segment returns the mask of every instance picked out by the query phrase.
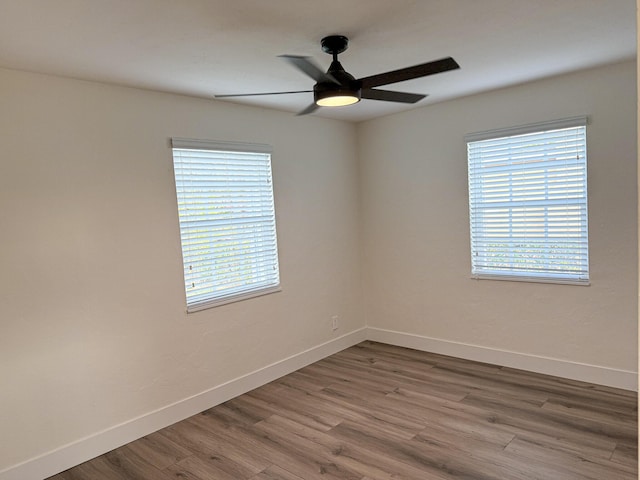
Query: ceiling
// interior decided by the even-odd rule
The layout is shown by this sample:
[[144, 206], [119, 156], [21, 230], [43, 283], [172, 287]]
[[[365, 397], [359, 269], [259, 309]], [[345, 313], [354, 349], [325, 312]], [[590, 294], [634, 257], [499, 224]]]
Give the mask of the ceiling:
[[[354, 106], [318, 109], [313, 115], [352, 121], [361, 121], [457, 97], [636, 57], [636, 0], [231, 0], [0, 0], [0, 67], [4, 67], [209, 98], [219, 94], [268, 92], [311, 89], [315, 82], [277, 57], [282, 54], [312, 56], [326, 70], [331, 58], [320, 50], [320, 39], [332, 33], [350, 37], [350, 48], [339, 56], [344, 68], [357, 78], [452, 56], [462, 69], [384, 87], [388, 89], [430, 94], [414, 106], [365, 99]], [[299, 113], [312, 102], [312, 93], [244, 98], [224, 100]]]

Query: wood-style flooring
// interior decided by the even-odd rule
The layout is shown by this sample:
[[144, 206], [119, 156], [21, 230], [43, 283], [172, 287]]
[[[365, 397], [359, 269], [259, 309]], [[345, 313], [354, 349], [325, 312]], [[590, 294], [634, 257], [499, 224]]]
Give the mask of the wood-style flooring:
[[301, 480], [324, 479], [359, 480], [534, 480], [616, 480], [637, 479], [637, 395], [631, 392], [376, 343], [364, 342], [192, 417], [55, 476], [49, 480]]

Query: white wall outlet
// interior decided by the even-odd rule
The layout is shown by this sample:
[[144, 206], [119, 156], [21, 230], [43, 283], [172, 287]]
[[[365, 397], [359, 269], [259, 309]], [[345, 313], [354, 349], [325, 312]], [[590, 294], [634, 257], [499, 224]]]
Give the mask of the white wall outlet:
[[331, 317], [332, 323], [331, 322], [332, 328], [333, 331], [337, 330], [339, 326], [339, 316], [335, 315]]

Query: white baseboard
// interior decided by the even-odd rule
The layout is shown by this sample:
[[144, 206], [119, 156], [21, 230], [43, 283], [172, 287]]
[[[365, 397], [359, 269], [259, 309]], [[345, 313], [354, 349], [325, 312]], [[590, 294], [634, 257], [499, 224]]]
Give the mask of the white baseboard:
[[638, 372], [615, 369], [553, 358], [538, 356], [462, 343], [377, 328], [367, 327], [367, 339], [373, 341], [471, 360], [504, 366], [586, 382], [634, 391], [638, 390]]
[[366, 328], [362, 328], [277, 362], [196, 395], [79, 440], [9, 468], [0, 472], [0, 480], [41, 480], [121, 446], [256, 388], [333, 354], [366, 340]]

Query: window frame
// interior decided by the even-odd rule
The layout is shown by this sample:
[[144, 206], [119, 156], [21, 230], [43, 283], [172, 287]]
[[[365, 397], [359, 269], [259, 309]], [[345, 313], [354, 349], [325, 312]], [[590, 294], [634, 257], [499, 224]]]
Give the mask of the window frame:
[[[172, 158], [180, 234], [181, 255], [187, 314], [227, 304], [282, 291], [280, 280], [275, 203], [272, 175], [272, 158], [273, 150], [271, 146], [262, 144], [226, 142], [180, 138], [171, 138]], [[177, 160], [176, 153], [181, 151], [202, 152], [212, 152], [210, 160], [219, 159], [218, 167], [228, 168], [233, 172], [235, 167], [231, 167], [221, 159], [225, 156], [232, 157], [245, 154], [250, 157], [254, 154], [267, 156], [266, 161], [256, 155], [256, 161], [265, 162], [256, 173], [260, 179], [267, 181], [268, 187], [259, 186], [260, 198], [259, 213], [269, 218], [261, 228], [262, 234], [255, 237], [260, 239], [258, 247], [253, 243], [247, 248], [265, 250], [269, 261], [256, 260], [254, 255], [241, 258], [253, 258], [250, 268], [273, 268], [273, 273], [264, 274], [267, 283], [253, 286], [248, 283], [241, 284], [241, 291], [210, 293], [203, 299], [201, 294], [196, 298], [190, 297], [189, 286], [190, 281], [189, 266], [185, 261], [188, 256], [189, 241], [185, 240], [191, 228], [186, 223], [187, 216], [182, 214], [181, 205], [186, 200], [180, 196], [186, 194], [179, 178], [180, 161]], [[226, 220], [216, 219], [207, 223], [219, 225], [231, 220], [235, 223], [239, 219], [242, 226], [251, 228], [252, 221], [242, 219], [235, 206]], [[218, 175], [211, 174], [206, 181], [216, 178], [227, 182], [238, 174]], [[243, 202], [241, 196], [244, 191], [223, 198], [228, 202], [233, 198], [238, 202]], [[215, 257], [220, 258], [220, 252], [207, 257], [210, 268], [221, 268], [213, 264]], [[234, 240], [241, 237], [246, 238], [247, 233], [230, 233]], [[209, 278], [211, 284], [216, 272], [199, 278]], [[213, 230], [208, 230], [208, 244], [213, 244], [211, 238]], [[234, 290], [228, 285], [222, 284], [224, 288]], [[261, 243], [269, 243], [268, 247], [263, 247]], [[249, 208], [245, 202], [241, 208]], [[236, 157], [235, 162], [242, 161]], [[250, 192], [255, 193], [254, 186]], [[248, 184], [244, 184], [243, 188], [247, 188]], [[263, 197], [267, 192], [269, 197]]]
[[[474, 133], [464, 136], [467, 150], [469, 215], [470, 229], [471, 263], [471, 278], [476, 279], [500, 280], [526, 282], [578, 285], [590, 285], [588, 218], [587, 134], [586, 129], [590, 119], [586, 116], [578, 116], [556, 120]], [[474, 218], [474, 197], [482, 187], [478, 186], [479, 179], [472, 177], [472, 161], [471, 144], [476, 142], [505, 140], [506, 144], [510, 137], [532, 134], [543, 134], [570, 128], [579, 128], [584, 127], [584, 148], [579, 150], [584, 153], [584, 157], [579, 157], [579, 161], [583, 164], [584, 174], [583, 194], [580, 198], [580, 212], [585, 212], [579, 216], [584, 219], [580, 226], [581, 235], [580, 239], [584, 246], [584, 252], [579, 259], [584, 268], [576, 273], [562, 272], [558, 273], [551, 270], [548, 263], [545, 270], [540, 273], [532, 273], [532, 269], [519, 273], [513, 268], [489, 267], [488, 263], [479, 267], [475, 264], [478, 258], [487, 258], [476, 254], [480, 249], [477, 242], [478, 238], [487, 238], [478, 235], [477, 229], [486, 228], [486, 224], [481, 220]], [[545, 209], [544, 218], [547, 220], [549, 215], [546, 209], [552, 206], [552, 201], [547, 197], [543, 206]], [[516, 208], [516, 202], [506, 207], [512, 216], [512, 209]], [[509, 234], [507, 243], [512, 242], [514, 237]], [[549, 183], [545, 180], [544, 184], [548, 189]], [[527, 168], [522, 168], [520, 172], [526, 172]], [[513, 188], [513, 183], [509, 183], [509, 188]], [[532, 228], [531, 224], [522, 223]], [[474, 164], [473, 169], [479, 168]]]

